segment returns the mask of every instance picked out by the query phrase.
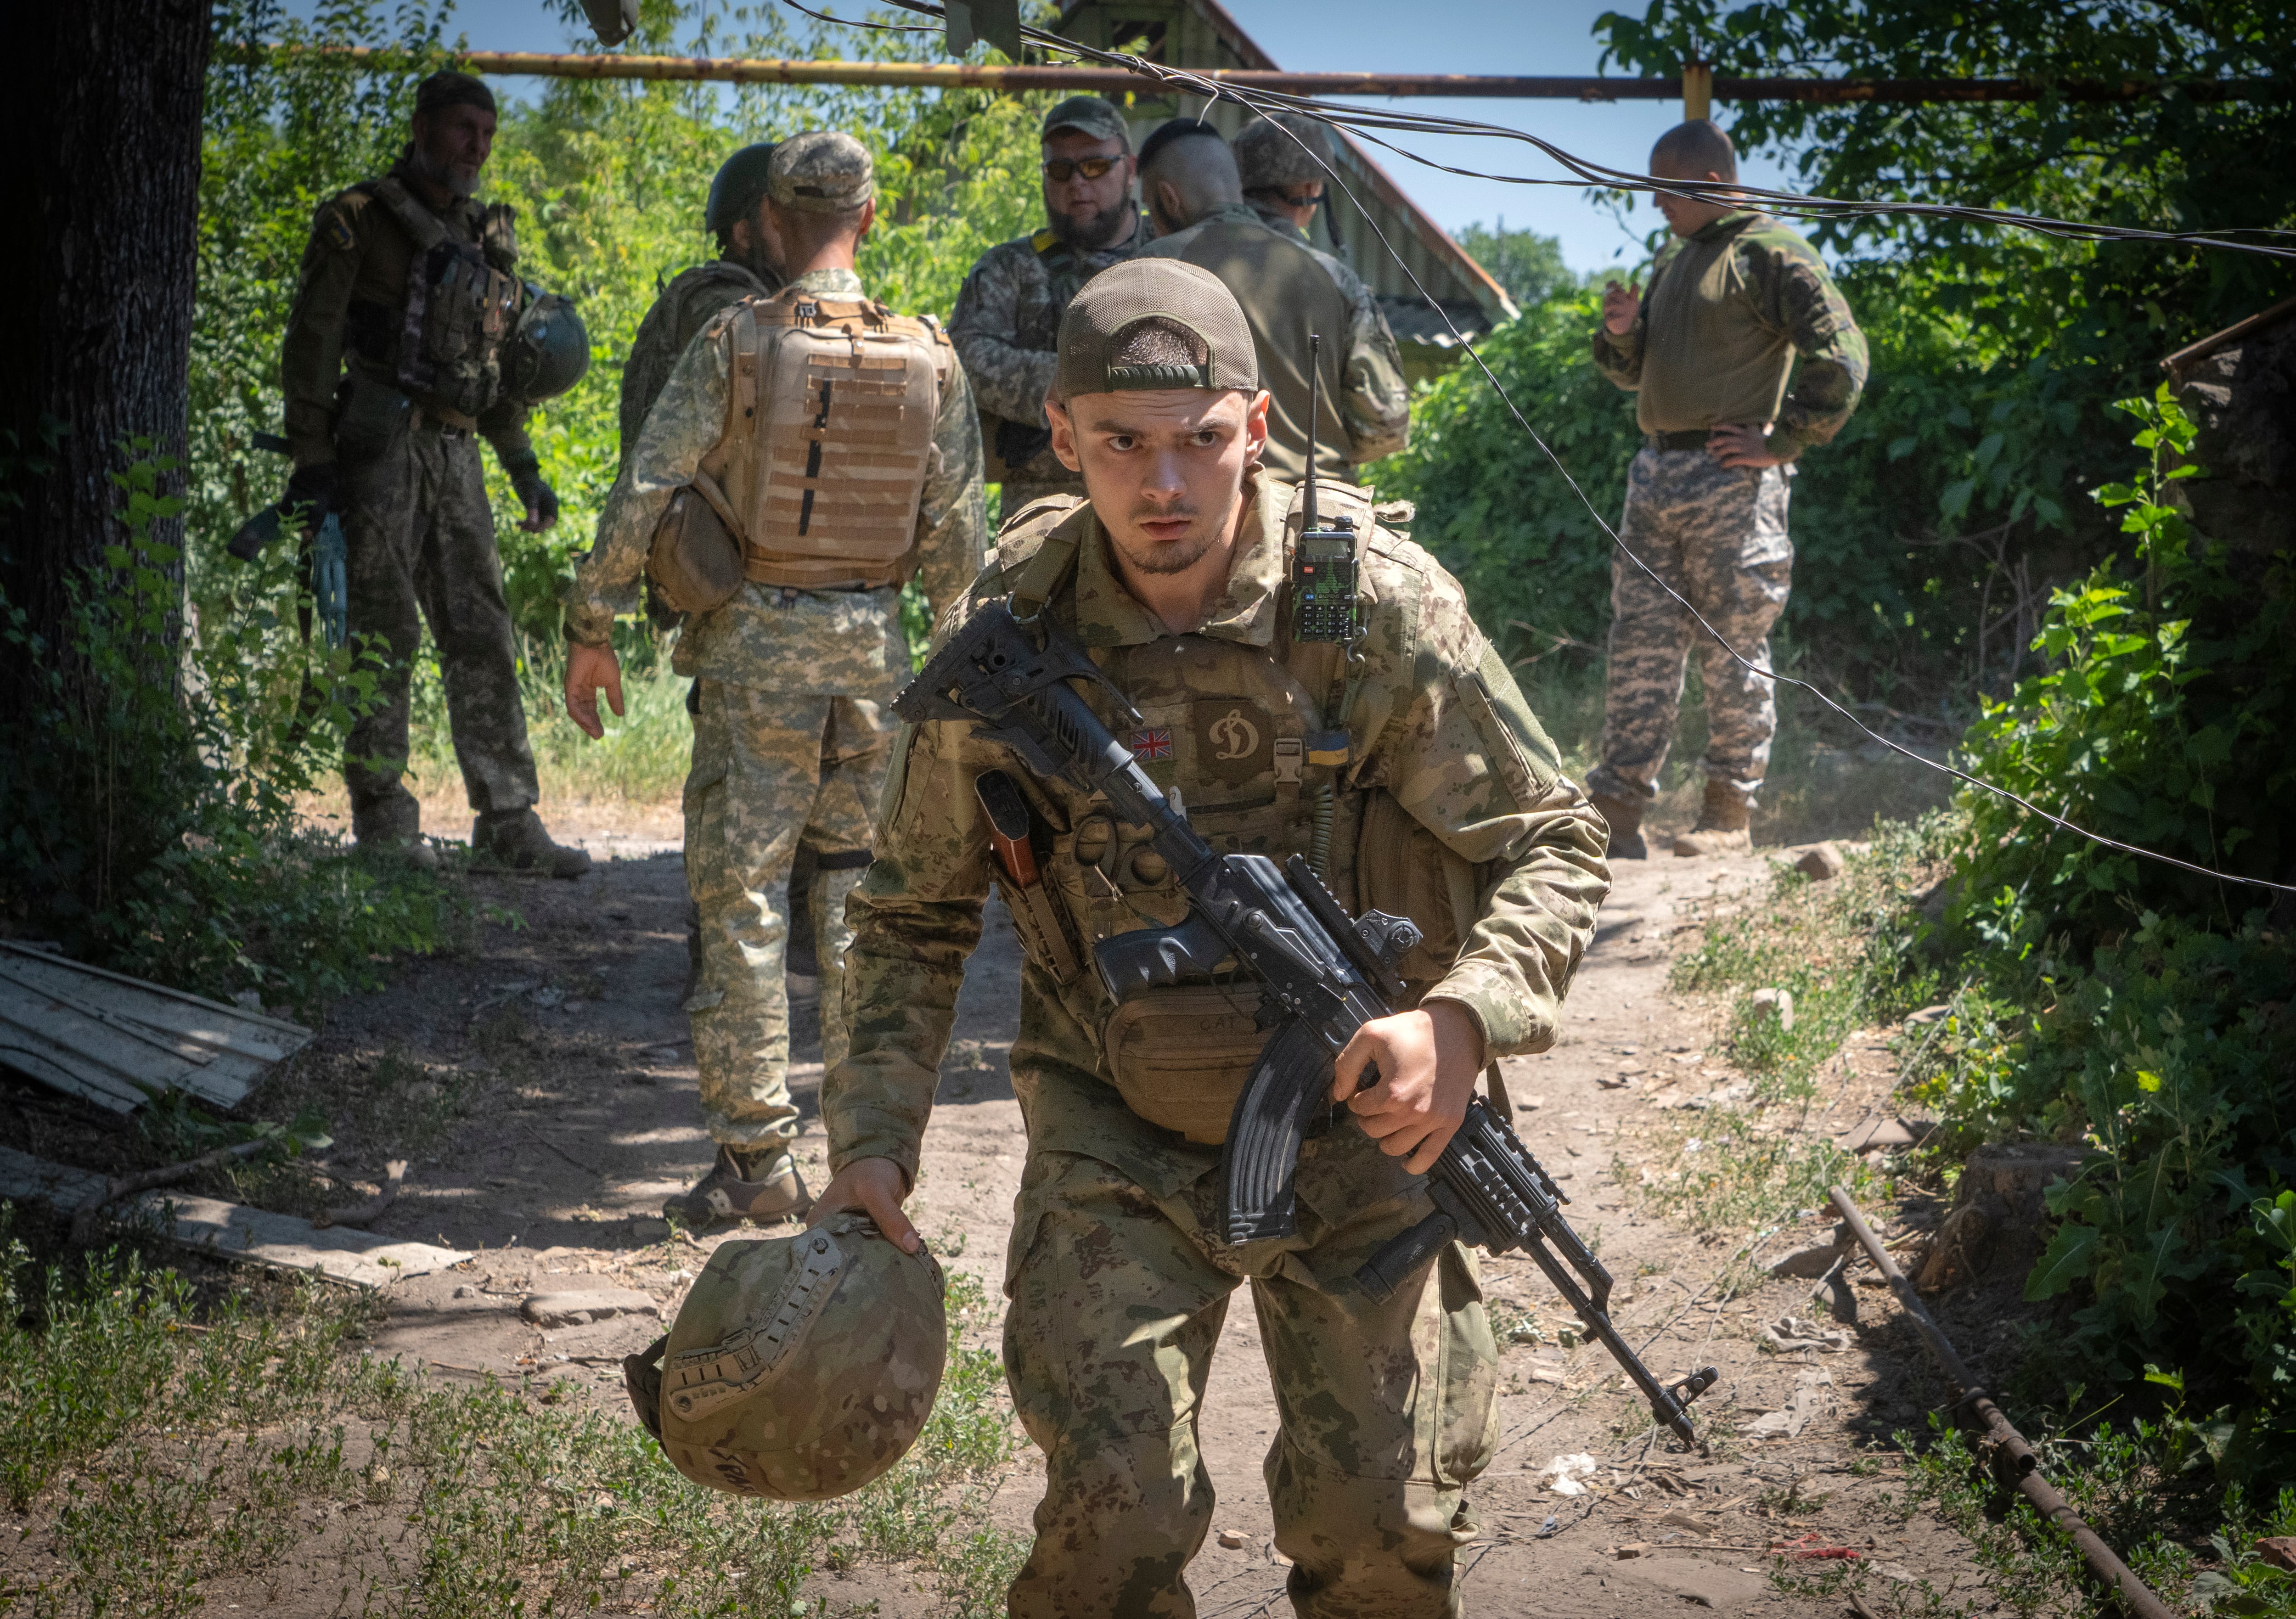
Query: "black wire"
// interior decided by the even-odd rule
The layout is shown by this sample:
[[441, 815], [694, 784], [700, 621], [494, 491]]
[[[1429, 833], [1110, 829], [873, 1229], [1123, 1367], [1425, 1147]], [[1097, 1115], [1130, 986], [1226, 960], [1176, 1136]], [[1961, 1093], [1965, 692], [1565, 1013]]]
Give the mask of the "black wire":
[[[2243, 884], [2285, 894], [2296, 894], [2296, 886], [2226, 872], [2095, 832], [2038, 805], [2020, 794], [1916, 753], [1865, 724], [1854, 713], [1811, 683], [1760, 667], [1739, 653], [1685, 598], [1628, 547], [1547, 442], [1530, 423], [1487, 362], [1459, 330], [1446, 307], [1431, 295], [1344, 177], [1296, 134], [1270, 119], [1341, 189], [1378, 237], [1383, 248], [1480, 371], [1518, 424], [1547, 458], [1615, 547], [1673, 600], [1741, 666], [1759, 678], [1804, 691], [1872, 740], [1918, 764], [2013, 804], [2031, 815], [2104, 847], [2221, 882]], [[1267, 119], [1269, 111], [1255, 102], [1264, 98], [1278, 110], [1300, 111], [1330, 126], [1335, 123], [1313, 99], [1252, 92], [1119, 53], [1102, 52], [1026, 28], [1025, 36], [1169, 81], [1194, 86], [1193, 93], [1211, 99], [1233, 101], [1255, 116]], [[925, 0], [890, 0], [904, 9], [939, 16], [942, 8]], [[2014, 223], [2020, 217], [1970, 209], [2003, 223]], [[1663, 189], [1689, 192], [1693, 187], [1668, 181]], [[1584, 168], [1615, 173], [1572, 158], [1567, 160]], [[1741, 187], [1710, 188], [1742, 197]], [[783, 0], [801, 10], [799, 0]]]

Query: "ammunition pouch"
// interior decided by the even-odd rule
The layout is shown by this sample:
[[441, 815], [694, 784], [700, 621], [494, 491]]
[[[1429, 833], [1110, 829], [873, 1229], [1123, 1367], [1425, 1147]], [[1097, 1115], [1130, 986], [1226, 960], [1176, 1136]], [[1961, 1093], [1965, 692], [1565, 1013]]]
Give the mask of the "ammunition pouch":
[[746, 582], [740, 526], [722, 491], [708, 474], [697, 470], [692, 484], [674, 495], [656, 528], [648, 553], [647, 573], [661, 600], [676, 613], [699, 615], [716, 610], [739, 592]]
[[1127, 1105], [1136, 1116], [1201, 1145], [1218, 1145], [1225, 1141], [1234, 1107], [1270, 1035], [1258, 1022], [1260, 986], [1247, 980], [1226, 985], [1181, 986], [1140, 993], [1117, 1008], [1104, 1026], [1102, 1043], [1108, 1072]]

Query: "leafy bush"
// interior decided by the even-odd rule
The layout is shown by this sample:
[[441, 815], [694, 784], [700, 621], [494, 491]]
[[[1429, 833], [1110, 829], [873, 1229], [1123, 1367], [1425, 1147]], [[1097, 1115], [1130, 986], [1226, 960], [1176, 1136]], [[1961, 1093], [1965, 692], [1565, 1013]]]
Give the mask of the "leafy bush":
[[[2145, 1377], [2175, 1386], [2203, 1457], [2228, 1478], [2296, 1476], [2296, 1022], [2287, 1013], [2296, 950], [2257, 890], [2185, 874], [2055, 830], [1988, 794], [1964, 795], [1971, 826], [1945, 919], [1966, 984], [1924, 1087], [1963, 1144], [2031, 1134], [2093, 1149], [2077, 1173], [2048, 1193], [2061, 1225], [2026, 1286], [2030, 1299], [2068, 1298], [2071, 1320], [2036, 1372], [2142, 1388]], [[1971, 728], [1971, 770], [2094, 830], [2205, 864], [2277, 878], [2290, 860], [2292, 772], [2282, 743], [2296, 652], [2284, 557], [2258, 566], [2198, 534], [2171, 500], [2193, 429], [2166, 393], [2127, 403], [2152, 464], [2142, 481], [2097, 492], [2138, 544], [2135, 570], [2109, 562], [2055, 595], [2039, 642], [2050, 663]]]
[[[0, 911], [16, 928], [58, 940], [73, 955], [219, 998], [253, 988], [266, 1000], [304, 1007], [380, 979], [375, 961], [389, 953], [437, 949], [460, 923], [464, 904], [444, 883], [402, 867], [373, 865], [298, 824], [295, 798], [311, 786], [375, 687], [373, 658], [301, 639], [269, 602], [283, 599], [308, 609], [291, 555], [278, 555], [256, 576], [249, 610], [226, 616], [202, 641], [184, 636], [176, 622], [176, 552], [151, 538], [153, 523], [179, 511], [179, 498], [157, 493], [169, 462], [144, 446], [120, 480], [131, 544], [110, 548], [108, 573], [78, 582], [70, 647], [47, 648], [17, 609], [0, 601], [0, 629], [41, 676], [27, 699], [13, 747], [0, 754]], [[180, 672], [150, 650], [182, 644], [192, 654]]]

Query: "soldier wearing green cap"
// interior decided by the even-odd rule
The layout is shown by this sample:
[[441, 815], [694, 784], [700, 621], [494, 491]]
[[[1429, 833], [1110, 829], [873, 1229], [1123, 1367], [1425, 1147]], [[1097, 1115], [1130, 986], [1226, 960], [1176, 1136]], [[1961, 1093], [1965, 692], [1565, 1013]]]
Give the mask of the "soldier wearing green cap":
[[1132, 199], [1135, 162], [1124, 119], [1116, 106], [1096, 96], [1077, 94], [1054, 105], [1042, 121], [1042, 175], [1046, 228], [994, 247], [975, 264], [961, 290], [948, 328], [980, 402], [990, 480], [1003, 484], [1003, 511], [1009, 516], [1042, 495], [1081, 492], [1081, 486], [1054, 452], [1043, 404], [1054, 373], [1055, 340], [1062, 314], [1079, 288], [1098, 272], [1136, 255], [1150, 235]]
[[304, 258], [281, 354], [285, 436], [296, 466], [285, 499], [306, 508], [311, 527], [339, 512], [348, 536], [348, 631], [378, 638], [390, 654], [378, 707], [354, 725], [344, 749], [355, 837], [361, 846], [393, 849], [427, 865], [436, 857], [419, 839], [419, 805], [400, 781], [408, 748], [408, 670], [426, 618], [439, 651], [456, 755], [473, 811], [472, 852], [483, 861], [575, 878], [589, 868], [586, 854], [553, 844], [535, 812], [538, 790], [517, 676], [517, 656], [477, 437], [488, 441], [526, 509], [521, 528], [538, 532], [556, 521], [558, 504], [524, 427], [528, 405], [512, 394], [502, 361], [526, 299], [517, 276], [513, 209], [473, 199], [497, 121], [492, 92], [470, 75], [442, 70], [419, 85], [408, 144], [387, 176], [352, 186], [320, 206]]
[[789, 1149], [800, 1124], [790, 1095], [785, 888], [800, 838], [820, 851], [808, 902], [821, 975], [821, 1032], [825, 1063], [841, 1059], [845, 899], [870, 859], [873, 816], [892, 739], [885, 707], [911, 672], [899, 611], [899, 588], [914, 576], [936, 611], [953, 605], [977, 568], [985, 539], [977, 417], [962, 365], [934, 322], [900, 316], [867, 297], [853, 265], [875, 214], [868, 151], [844, 134], [814, 131], [781, 142], [767, 165], [766, 212], [792, 278], [779, 293], [729, 306], [686, 348], [647, 414], [567, 594], [569, 715], [598, 737], [597, 691], [622, 711], [612, 619], [632, 608], [663, 521], [698, 495], [739, 566], [737, 585], [720, 604], [689, 615], [673, 666], [698, 682], [693, 756], [685, 796], [686, 872], [701, 928], [697, 978], [687, 997], [706, 1124], [718, 1151], [709, 1170], [664, 1210], [691, 1226], [780, 1220], [811, 1202]]
[[1495, 1451], [1496, 1353], [1471, 1251], [1455, 1243], [1383, 1304], [1351, 1282], [1356, 1267], [1430, 1211], [1421, 1176], [1455, 1132], [1485, 1065], [1554, 1043], [1562, 997], [1608, 888], [1603, 830], [1446, 571], [1394, 526], [1408, 513], [1345, 487], [1322, 490], [1322, 523], [1357, 535], [1363, 631], [1349, 645], [1294, 639], [1288, 577], [1305, 511], [1299, 491], [1263, 469], [1269, 420], [1249, 321], [1218, 276], [1179, 260], [1135, 259], [1086, 282], [1062, 321], [1050, 411], [1055, 452], [1087, 493], [1045, 500], [1009, 522], [956, 616], [996, 598], [1067, 627], [1140, 715], [1085, 691], [1147, 773], [1217, 848], [1316, 862], [1342, 905], [1411, 916], [1426, 938], [1402, 963], [1402, 1010], [1366, 1025], [1336, 1061], [1332, 1096], [1347, 1112], [1301, 1154], [1297, 1235], [1235, 1247], [1219, 1239], [1220, 1141], [1263, 1041], [1254, 986], [1233, 972], [1112, 999], [1090, 965], [1094, 941], [1185, 915], [1176, 873], [1100, 797], [1033, 774], [1011, 748], [959, 722], [906, 727], [881, 808], [878, 858], [855, 895], [847, 986], [851, 1049], [823, 1085], [833, 1172], [815, 1219], [857, 1208], [910, 1252], [919, 1241], [901, 1206], [914, 1182], [966, 957], [978, 943], [992, 878], [1020, 924], [1027, 956], [1011, 1071], [1029, 1138], [1006, 1264], [1005, 1366], [1016, 1407], [1048, 1470], [1033, 1548], [1008, 1597], [1013, 1616], [1192, 1615], [1185, 1571], [1209, 1529], [1214, 1500], [1193, 1426], [1232, 1295], [1250, 1284], [1278, 1417], [1265, 1470], [1295, 1612], [1402, 1619], [1460, 1611], [1455, 1556], [1480, 1527], [1465, 1494]]

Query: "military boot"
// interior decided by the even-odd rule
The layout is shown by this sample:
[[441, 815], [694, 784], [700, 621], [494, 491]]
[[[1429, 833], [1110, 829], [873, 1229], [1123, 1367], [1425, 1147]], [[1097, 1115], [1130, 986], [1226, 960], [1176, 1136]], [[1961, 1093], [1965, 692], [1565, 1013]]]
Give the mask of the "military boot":
[[353, 807], [353, 831], [357, 847], [364, 853], [399, 861], [422, 871], [436, 871], [439, 865], [439, 854], [420, 835], [419, 807], [414, 799], [402, 791], [395, 797], [362, 808]]
[[554, 844], [531, 808], [479, 815], [474, 822], [472, 837], [472, 869], [526, 871], [563, 879], [576, 879], [589, 871], [593, 862], [585, 851]]
[[1640, 797], [1628, 800], [1598, 793], [1590, 796], [1590, 803], [1609, 826], [1608, 859], [1647, 860], [1648, 851], [1640, 830], [1644, 805]]
[[773, 1145], [753, 1152], [720, 1143], [715, 1165], [690, 1190], [664, 1201], [663, 1214], [695, 1231], [745, 1220], [764, 1225], [808, 1214], [814, 1201], [787, 1150]]
[[1675, 840], [1674, 854], [1685, 858], [1751, 852], [1751, 799], [1733, 784], [1710, 776], [1706, 782], [1700, 816], [1693, 831]]

